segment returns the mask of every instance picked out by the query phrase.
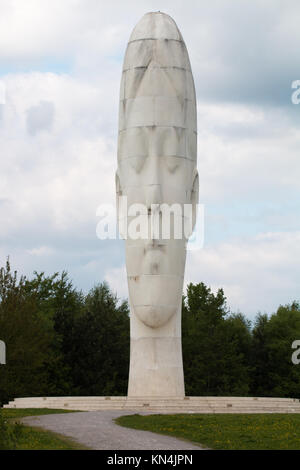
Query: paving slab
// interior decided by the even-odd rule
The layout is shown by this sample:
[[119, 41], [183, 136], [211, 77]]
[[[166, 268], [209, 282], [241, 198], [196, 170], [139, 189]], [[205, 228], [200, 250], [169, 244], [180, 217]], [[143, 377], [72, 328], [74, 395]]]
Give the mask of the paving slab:
[[[113, 421], [116, 417], [133, 414], [127, 411], [90, 411], [62, 414], [58, 414], [28, 417], [22, 419], [23, 423], [28, 425], [41, 427], [48, 430], [62, 434], [71, 438], [75, 441], [84, 445], [94, 450], [205, 450], [202, 447], [187, 441], [146, 431], [130, 429], [118, 425]], [[148, 412], [144, 412], [139, 414], [147, 415], [152, 413]]]

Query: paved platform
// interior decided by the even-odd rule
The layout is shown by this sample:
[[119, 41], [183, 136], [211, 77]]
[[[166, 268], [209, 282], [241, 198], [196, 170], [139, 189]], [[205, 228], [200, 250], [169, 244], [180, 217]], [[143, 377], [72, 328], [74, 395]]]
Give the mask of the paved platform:
[[3, 407], [8, 408], [50, 408], [89, 411], [106, 411], [121, 410], [137, 412], [141, 412], [148, 411], [160, 413], [300, 413], [300, 400], [289, 398], [247, 397], [125, 397], [92, 397], [39, 397], [17, 398]]
[[114, 423], [113, 419], [122, 415], [128, 415], [128, 412], [116, 411], [96, 411], [90, 412], [59, 414], [29, 417], [23, 418], [22, 423], [34, 426], [38, 426], [48, 430], [56, 432], [72, 438], [75, 441], [95, 450], [204, 450], [199, 446], [183, 440], [146, 431], [141, 431], [123, 427]]

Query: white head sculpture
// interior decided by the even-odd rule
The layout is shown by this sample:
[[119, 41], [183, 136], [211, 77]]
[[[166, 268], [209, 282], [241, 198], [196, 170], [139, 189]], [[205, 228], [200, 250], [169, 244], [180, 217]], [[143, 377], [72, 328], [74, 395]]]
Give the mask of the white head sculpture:
[[[117, 197], [126, 196], [128, 208], [135, 204], [143, 204], [146, 209], [145, 217], [150, 219], [158, 215], [161, 224], [163, 209], [175, 204], [182, 209], [182, 222], [184, 218], [184, 205], [192, 205], [195, 223], [196, 205], [198, 201], [197, 142], [196, 101], [194, 84], [187, 50], [179, 30], [172, 18], [160, 12], [145, 14], [132, 32], [125, 55], [121, 85], [118, 154], [118, 170], [116, 176]], [[171, 223], [170, 237], [154, 236], [150, 229], [147, 237], [137, 239], [126, 236], [126, 262], [131, 312], [131, 351], [128, 396], [183, 396], [184, 392], [181, 345], [181, 303], [185, 265], [187, 237], [183, 229], [181, 238], [174, 237], [174, 224]]]

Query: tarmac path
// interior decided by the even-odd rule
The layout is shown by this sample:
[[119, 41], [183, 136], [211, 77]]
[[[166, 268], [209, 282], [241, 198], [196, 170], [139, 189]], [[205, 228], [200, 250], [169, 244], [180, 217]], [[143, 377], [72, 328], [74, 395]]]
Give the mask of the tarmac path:
[[[81, 412], [27, 417], [22, 419], [22, 423], [32, 426], [37, 426], [70, 437], [75, 441], [94, 450], [204, 450], [199, 446], [187, 441], [151, 432], [127, 428], [118, 425], [112, 420], [122, 415], [134, 414], [129, 411], [90, 411], [88, 412]], [[141, 414], [145, 415], [150, 413], [145, 412]]]

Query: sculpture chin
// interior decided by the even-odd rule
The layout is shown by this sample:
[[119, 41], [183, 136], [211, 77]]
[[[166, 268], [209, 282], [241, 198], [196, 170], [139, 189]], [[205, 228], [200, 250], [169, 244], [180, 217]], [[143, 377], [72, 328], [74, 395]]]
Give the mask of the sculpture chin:
[[147, 326], [151, 328], [158, 328], [163, 326], [169, 321], [172, 316], [176, 314], [177, 308], [176, 306], [162, 306], [150, 305], [148, 306], [138, 306], [134, 307], [134, 312], [139, 319]]
[[149, 275], [141, 274], [140, 276], [128, 277], [128, 281], [130, 301], [131, 306], [134, 313], [143, 324], [151, 328], [158, 328], [163, 326], [176, 314], [181, 305], [182, 290], [183, 284], [183, 278], [180, 276], [176, 276], [168, 274], [160, 275]]

